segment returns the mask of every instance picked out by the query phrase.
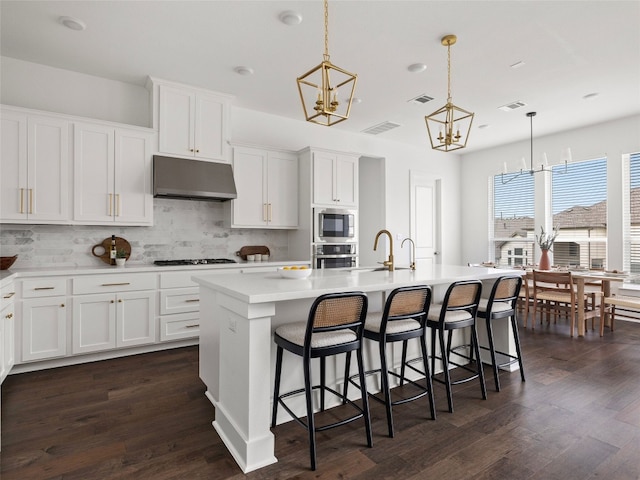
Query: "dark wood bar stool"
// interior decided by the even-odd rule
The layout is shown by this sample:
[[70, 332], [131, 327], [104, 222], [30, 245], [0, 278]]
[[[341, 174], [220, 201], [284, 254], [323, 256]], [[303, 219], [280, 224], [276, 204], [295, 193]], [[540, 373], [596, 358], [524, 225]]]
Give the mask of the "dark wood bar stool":
[[[429, 368], [426, 341], [426, 324], [431, 298], [431, 289], [427, 286], [411, 286], [394, 289], [389, 295], [386, 301], [383, 313], [369, 314], [366, 320], [364, 335], [365, 338], [378, 342], [380, 357], [380, 368], [365, 372], [366, 376], [380, 373], [383, 398], [371, 394], [371, 398], [385, 404], [389, 437], [394, 437], [394, 430], [392, 412], [392, 407], [428, 396], [431, 418], [435, 420], [436, 416], [431, 377]], [[386, 348], [388, 343], [403, 342], [401, 374], [389, 368], [387, 361]], [[418, 392], [410, 396], [392, 400], [391, 390], [389, 384], [389, 375], [399, 378], [401, 387], [405, 382], [417, 388]], [[422, 358], [406, 361], [408, 340], [414, 338], [419, 340]], [[405, 378], [405, 366], [425, 376], [425, 385]], [[345, 384], [344, 397], [346, 397], [349, 382], [359, 386], [353, 381], [357, 375], [353, 375]], [[422, 360], [422, 371], [411, 364]], [[348, 353], [345, 377], [348, 378], [349, 360]]]
[[[441, 359], [444, 379], [440, 379], [432, 373], [433, 380], [445, 384], [446, 389], [449, 412], [453, 412], [452, 385], [460, 384], [478, 378], [480, 385], [483, 399], [487, 399], [482, 363], [480, 359], [476, 323], [476, 316], [482, 288], [482, 283], [478, 280], [456, 281], [448, 287], [442, 304], [436, 304], [432, 305], [428, 314], [427, 327], [431, 328], [432, 353], [432, 372], [435, 372], [435, 358]], [[468, 327], [471, 331], [471, 344], [452, 348], [452, 331]], [[451, 380], [449, 369], [450, 363], [473, 374], [455, 381]], [[474, 370], [467, 365], [458, 364], [450, 359], [450, 354], [455, 354], [470, 361], [474, 360], [473, 356], [475, 355], [476, 369]], [[440, 349], [440, 357], [436, 356], [435, 350], [436, 342], [437, 333]], [[458, 352], [463, 348], [470, 347], [470, 354], [466, 355]], [[445, 332], [448, 339], [445, 344]]]
[[[477, 316], [485, 320], [489, 347], [481, 346], [479, 348], [490, 351], [496, 392], [500, 390], [498, 369], [518, 362], [521, 378], [524, 383], [525, 378], [517, 324], [517, 304], [521, 287], [523, 283], [521, 276], [502, 276], [495, 281], [488, 299], [480, 299]], [[495, 349], [492, 326], [493, 320], [509, 318], [516, 351], [516, 356]], [[496, 354], [508, 357], [508, 361], [501, 363], [497, 363]]]
[[[274, 338], [277, 348], [274, 395], [273, 397], [272, 428], [276, 426], [277, 412], [279, 403], [291, 415], [294, 420], [307, 429], [309, 438], [311, 469], [316, 470], [316, 446], [315, 433], [339, 426], [363, 418], [365, 426], [368, 447], [372, 447], [372, 435], [362, 353], [362, 341], [367, 310], [368, 300], [365, 294], [360, 292], [349, 292], [322, 295], [315, 300], [310, 310], [307, 322], [301, 322], [283, 325], [275, 330]], [[325, 385], [325, 357], [356, 351], [361, 389], [362, 407]], [[313, 390], [320, 390], [320, 411], [324, 410], [324, 402], [325, 392], [329, 392], [354, 408], [357, 412], [350, 417], [322, 426], [316, 426], [314, 421]], [[283, 353], [284, 349], [303, 358], [304, 387], [284, 394], [279, 394], [280, 387]], [[300, 420], [284, 401], [287, 398], [301, 393], [305, 394], [307, 422]], [[320, 385], [313, 385], [311, 377], [311, 362], [313, 358], [320, 358], [321, 376]]]

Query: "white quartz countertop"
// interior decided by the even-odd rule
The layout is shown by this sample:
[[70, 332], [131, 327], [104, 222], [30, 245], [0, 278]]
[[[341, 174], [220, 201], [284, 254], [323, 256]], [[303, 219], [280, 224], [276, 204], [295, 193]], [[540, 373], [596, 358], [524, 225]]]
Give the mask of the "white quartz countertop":
[[467, 279], [489, 279], [504, 275], [512, 274], [523, 275], [522, 271], [491, 268], [450, 265], [434, 265], [433, 267], [414, 270], [372, 271], [376, 267], [367, 268], [314, 270], [307, 279], [283, 279], [277, 272], [211, 275], [193, 275], [192, 280], [204, 287], [210, 288], [251, 304], [315, 297], [327, 293], [347, 291], [355, 291], [372, 292], [390, 290], [396, 287], [423, 284], [434, 286]]

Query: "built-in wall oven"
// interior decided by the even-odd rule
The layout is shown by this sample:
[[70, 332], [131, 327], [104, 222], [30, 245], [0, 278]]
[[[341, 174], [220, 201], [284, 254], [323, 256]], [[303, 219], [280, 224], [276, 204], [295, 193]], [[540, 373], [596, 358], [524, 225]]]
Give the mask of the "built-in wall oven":
[[314, 246], [314, 268], [320, 269], [329, 268], [351, 268], [357, 266], [357, 251], [356, 244], [350, 243], [342, 243], [340, 244], [319, 244]]
[[315, 208], [313, 211], [314, 233], [314, 242], [319, 243], [357, 243], [357, 211], [355, 210], [328, 208]]

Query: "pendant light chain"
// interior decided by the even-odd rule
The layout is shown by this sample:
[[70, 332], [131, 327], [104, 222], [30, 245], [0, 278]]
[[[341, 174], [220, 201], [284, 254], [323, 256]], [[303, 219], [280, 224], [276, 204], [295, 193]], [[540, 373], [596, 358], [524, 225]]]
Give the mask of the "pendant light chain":
[[328, 44], [328, 0], [324, 0], [324, 27], [325, 31], [324, 40], [324, 45], [325, 49], [324, 58], [327, 62], [329, 60], [330, 56], [329, 57]]

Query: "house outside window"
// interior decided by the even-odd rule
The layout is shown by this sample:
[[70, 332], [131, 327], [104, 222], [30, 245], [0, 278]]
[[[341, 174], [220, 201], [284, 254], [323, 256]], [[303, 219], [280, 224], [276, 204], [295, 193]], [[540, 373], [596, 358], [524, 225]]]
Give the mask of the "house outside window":
[[496, 175], [490, 181], [489, 187], [490, 191], [491, 216], [492, 220], [489, 225], [490, 237], [490, 249], [489, 258], [501, 266], [516, 266], [533, 264], [534, 220], [534, 175], [513, 173], [513, 174]]
[[554, 264], [564, 266], [579, 266], [589, 268], [606, 268], [607, 244], [607, 163], [606, 158], [572, 163], [566, 166], [560, 165], [552, 167], [552, 199], [553, 225], [559, 232], [553, 247]]

